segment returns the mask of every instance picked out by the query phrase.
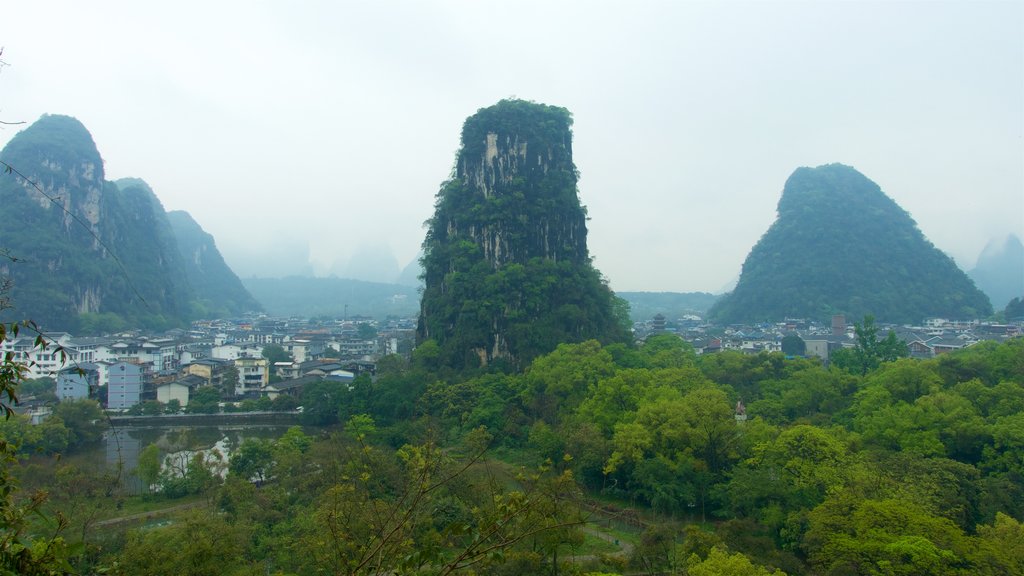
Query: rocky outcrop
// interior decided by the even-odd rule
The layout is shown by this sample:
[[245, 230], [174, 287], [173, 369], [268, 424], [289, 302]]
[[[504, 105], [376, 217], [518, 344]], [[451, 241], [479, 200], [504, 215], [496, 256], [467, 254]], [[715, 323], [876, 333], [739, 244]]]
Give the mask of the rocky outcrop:
[[139, 327], [158, 328], [179, 325], [196, 315], [194, 293], [165, 210], [153, 191], [142, 180], [128, 179], [116, 183], [105, 180], [102, 159], [87, 129], [77, 120], [67, 116], [47, 115], [16, 135], [0, 153], [0, 159], [18, 171], [0, 176], [0, 245], [19, 260], [6, 266], [3, 273], [12, 280], [11, 301], [16, 308], [7, 312], [5, 319], [31, 318], [47, 329], [82, 332], [99, 331], [104, 327]]
[[572, 159], [571, 115], [563, 108], [508, 99], [478, 112], [465, 122], [453, 177], [442, 185], [423, 246], [424, 286], [418, 334], [420, 341], [433, 340], [440, 344], [447, 361], [458, 366], [504, 362], [516, 366], [562, 342], [591, 338], [614, 340], [624, 338], [624, 331], [612, 312], [612, 295], [590, 263], [587, 245], [586, 212], [578, 200], [576, 169]]

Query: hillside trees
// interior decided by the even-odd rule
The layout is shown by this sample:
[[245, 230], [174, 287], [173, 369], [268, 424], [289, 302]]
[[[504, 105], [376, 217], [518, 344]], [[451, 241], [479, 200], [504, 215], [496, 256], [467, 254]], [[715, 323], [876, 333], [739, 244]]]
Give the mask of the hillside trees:
[[884, 193], [879, 186], [850, 166], [834, 164], [796, 169], [787, 180], [778, 203], [778, 217], [747, 255], [737, 287], [715, 303], [708, 314], [720, 323], [777, 321], [790, 316], [825, 320], [838, 313], [857, 318], [872, 312], [886, 322], [902, 323], [921, 322], [925, 317], [976, 318], [992, 314], [992, 304], [952, 259], [927, 240], [909, 214]]
[[423, 245], [423, 292], [417, 338], [420, 344], [432, 339], [438, 346], [444, 365], [460, 370], [487, 367], [516, 371], [562, 344], [596, 339], [603, 343], [627, 342], [628, 314], [592, 265], [586, 243], [586, 212], [579, 202], [576, 185], [578, 177], [572, 158], [571, 116], [567, 109], [513, 99], [482, 109], [466, 120], [452, 178], [441, 185]]

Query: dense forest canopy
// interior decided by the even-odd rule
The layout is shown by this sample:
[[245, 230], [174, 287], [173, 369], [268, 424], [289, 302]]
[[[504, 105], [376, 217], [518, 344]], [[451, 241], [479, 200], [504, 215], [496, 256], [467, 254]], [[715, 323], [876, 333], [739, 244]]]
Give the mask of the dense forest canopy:
[[798, 168], [787, 181], [778, 206], [778, 218], [749, 253], [734, 291], [717, 302], [711, 311], [712, 318], [722, 323], [772, 321], [793, 318], [824, 320], [841, 313], [853, 318], [872, 314], [881, 321], [893, 323], [919, 323], [929, 317], [972, 319], [992, 315], [992, 305], [950, 257], [935, 248], [923, 235], [909, 215], [880, 190], [879, 186], [849, 166], [833, 164], [811, 168]]
[[[295, 427], [276, 440], [245, 440], [226, 460], [196, 458], [181, 470], [161, 467], [155, 447], [139, 458], [139, 473], [148, 478], [142, 500], [171, 506], [196, 494], [206, 503], [158, 528], [105, 527], [80, 532], [87, 552], [71, 559], [85, 571], [105, 565], [114, 574], [153, 574], [200, 565], [227, 574], [260, 574], [269, 565], [282, 574], [490, 573], [837, 574], [1001, 575], [1022, 573], [1024, 552], [1024, 339], [983, 343], [929, 360], [895, 359], [862, 371], [823, 366], [816, 359], [730, 352], [699, 356], [675, 335], [657, 335], [638, 347], [589, 341], [563, 345], [534, 359], [522, 373], [458, 376], [439, 363], [436, 346], [421, 346], [410, 363], [393, 356], [381, 361], [377, 379], [361, 376], [351, 384], [324, 381], [307, 386], [301, 397], [304, 423], [324, 427], [314, 435]], [[24, 481], [34, 485], [77, 479], [74, 489], [55, 491], [56, 504], [71, 512], [70, 527], [92, 526], [107, 501], [110, 515], [120, 514], [98, 480], [66, 464], [57, 475], [24, 469]], [[585, 553], [589, 535], [614, 524], [628, 544], [600, 554]], [[66, 428], [59, 422], [29, 438], [29, 424], [10, 421], [1, 429], [6, 439], [46, 446], [42, 439]], [[78, 408], [61, 412], [68, 430], [81, 425]], [[222, 546], [192, 545], [228, 539]]]

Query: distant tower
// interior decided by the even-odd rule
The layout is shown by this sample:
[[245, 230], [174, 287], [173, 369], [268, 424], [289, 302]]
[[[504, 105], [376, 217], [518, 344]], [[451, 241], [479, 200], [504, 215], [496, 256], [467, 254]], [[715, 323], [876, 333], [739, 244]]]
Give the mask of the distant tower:
[[653, 317], [651, 324], [652, 332], [657, 333], [664, 333], [666, 326], [666, 320], [663, 314], [658, 313]]
[[846, 330], [845, 316], [841, 314], [832, 316], [832, 336], [845, 336]]

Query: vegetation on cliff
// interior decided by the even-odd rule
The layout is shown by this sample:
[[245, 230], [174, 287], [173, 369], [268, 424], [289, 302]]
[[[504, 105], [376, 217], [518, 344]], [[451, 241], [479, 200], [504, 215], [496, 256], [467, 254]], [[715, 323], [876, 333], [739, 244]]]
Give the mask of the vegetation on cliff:
[[911, 217], [874, 183], [851, 167], [833, 164], [812, 168], [798, 168], [787, 181], [778, 206], [778, 218], [748, 254], [736, 290], [720, 299], [711, 310], [711, 317], [723, 323], [780, 320], [791, 316], [824, 320], [841, 312], [852, 318], [872, 314], [881, 321], [896, 323], [920, 322], [927, 317], [970, 319], [992, 315], [991, 303], [946, 253], [939, 251], [922, 234]]
[[103, 161], [87, 129], [77, 120], [67, 116], [47, 115], [16, 135], [0, 153], [0, 160], [17, 170], [0, 178], [0, 245], [19, 261], [15, 264], [3, 263], [0, 273], [12, 280], [11, 298], [18, 308], [7, 312], [7, 317], [31, 318], [46, 329], [91, 333], [117, 330], [125, 327], [166, 328], [203, 314], [205, 295], [197, 299], [174, 232], [162, 205], [149, 186], [139, 179], [127, 179], [116, 183], [105, 180]]
[[454, 175], [441, 186], [423, 247], [424, 287], [418, 333], [420, 341], [433, 340], [439, 345], [443, 363], [453, 367], [470, 367], [501, 362], [517, 367], [563, 343], [596, 338], [607, 343], [626, 339], [626, 316], [598, 272], [591, 265], [586, 242], [586, 213], [577, 196], [577, 172], [572, 160], [571, 117], [567, 109], [517, 100], [505, 100], [466, 119]]
[[261, 306], [246, 289], [238, 277], [228, 266], [216, 246], [213, 236], [208, 233], [186, 211], [169, 211], [167, 217], [183, 263], [187, 280], [194, 292], [196, 298], [191, 302], [193, 316], [204, 318], [228, 317], [248, 311], [260, 310]]
[[67, 116], [47, 115], [14, 137], [0, 154], [0, 158], [42, 189], [42, 193], [19, 176], [8, 175], [0, 180], [0, 201], [5, 207], [0, 216], [0, 244], [21, 261], [1, 271], [13, 280], [11, 296], [21, 317], [31, 317], [41, 325], [53, 329], [79, 329], [79, 315], [111, 314], [135, 326], [162, 327], [184, 318], [191, 293], [184, 281], [183, 269], [159, 201], [149, 191], [134, 187], [123, 191], [104, 178], [103, 162], [86, 128], [76, 120]]

